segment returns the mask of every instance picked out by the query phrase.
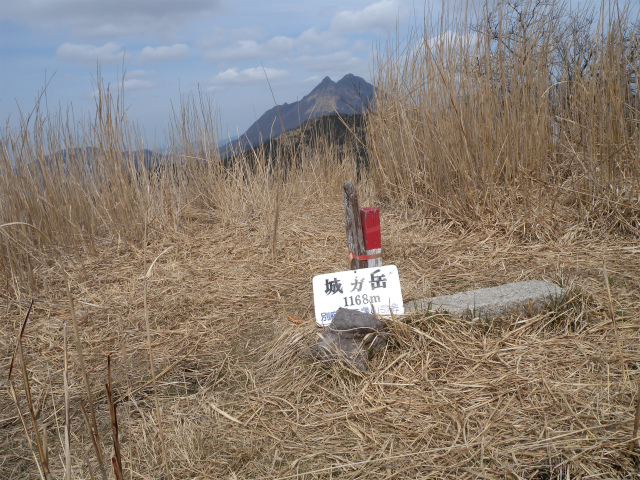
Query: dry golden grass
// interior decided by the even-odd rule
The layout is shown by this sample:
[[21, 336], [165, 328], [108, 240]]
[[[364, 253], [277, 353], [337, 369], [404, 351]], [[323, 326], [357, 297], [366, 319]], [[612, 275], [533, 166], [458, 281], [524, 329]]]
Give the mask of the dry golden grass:
[[[170, 246], [174, 249], [159, 259], [148, 285], [151, 333], [169, 467], [173, 478], [327, 478], [331, 477], [450, 478], [559, 478], [563, 476], [590, 478], [633, 478], [637, 453], [628, 457], [637, 394], [640, 322], [638, 299], [639, 250], [637, 240], [620, 238], [522, 244], [491, 230], [458, 231], [388, 207], [382, 209], [385, 262], [399, 265], [406, 300], [530, 278], [558, 278], [576, 287], [567, 304], [536, 316], [469, 323], [438, 316], [399, 317], [389, 348], [375, 357], [367, 374], [323, 367], [297, 355], [315, 341], [310, 276], [346, 267], [340, 185], [314, 192], [297, 180], [283, 189], [277, 259], [272, 259], [268, 224], [249, 221], [227, 225], [214, 210], [198, 212], [209, 220], [182, 234], [160, 231], [150, 224], [149, 260]], [[109, 416], [104, 387], [107, 355], [112, 356], [114, 393], [117, 400], [125, 476], [161, 477], [163, 464], [150, 380], [144, 323], [142, 246], [124, 243], [101, 246], [99, 255], [87, 255], [67, 270], [73, 287], [104, 452], [112, 453]], [[61, 442], [64, 397], [62, 381], [62, 324], [71, 320], [60, 273], [46, 272], [52, 287], [38, 296], [25, 334], [24, 349], [40, 425], [46, 426], [52, 471], [62, 477]], [[8, 478], [31, 478], [37, 471], [2, 375], [2, 467]], [[71, 446], [74, 478], [89, 478], [84, 451], [90, 445], [77, 403], [86, 401], [74, 347], [70, 348]], [[11, 356], [27, 303], [4, 297], [3, 372]], [[602, 260], [607, 263], [623, 357], [621, 363], [607, 309], [607, 296], [602, 275]], [[289, 322], [287, 314], [305, 320], [300, 327]], [[258, 217], [269, 215], [268, 201]]]
[[431, 215], [465, 225], [487, 221], [508, 231], [517, 224], [524, 237], [557, 238], [578, 225], [591, 229], [624, 229], [631, 233], [638, 228], [640, 189], [640, 152], [638, 88], [640, 21], [630, 2], [605, 2], [596, 9], [590, 1], [570, 12], [565, 3], [536, 0], [504, 0], [504, 8], [481, 12], [479, 17], [452, 14], [429, 20], [410, 32], [407, 43], [390, 43], [379, 52], [373, 76], [377, 93], [375, 110], [368, 116], [368, 147], [371, 153], [375, 188], [385, 198], [422, 208]]
[[[94, 120], [86, 124], [46, 123], [40, 113], [2, 139], [0, 154], [0, 312], [0, 477], [22, 478], [94, 478], [100, 477], [96, 451], [102, 451], [105, 477], [116, 478], [110, 459], [114, 454], [113, 426], [106, 382], [116, 402], [123, 478], [484, 478], [545, 479], [640, 478], [636, 409], [640, 401], [640, 196], [638, 106], [619, 70], [638, 72], [633, 19], [626, 18], [629, 43], [611, 23], [592, 61], [606, 76], [587, 75], [571, 84], [572, 106], [545, 92], [549, 80], [516, 49], [512, 56], [476, 52], [494, 71], [487, 82], [462, 62], [458, 71], [438, 69], [469, 58], [469, 45], [453, 42], [437, 52], [414, 49], [409, 63], [381, 63], [376, 83], [385, 89], [367, 123], [370, 170], [358, 172], [352, 154], [321, 141], [289, 158], [285, 148], [273, 158], [259, 148], [252, 159], [223, 166], [216, 151], [215, 115], [206, 100], [186, 99], [171, 121], [169, 158], [173, 165], [155, 172], [138, 172], [121, 150], [139, 148], [121, 105], [101, 87]], [[311, 276], [347, 268], [341, 185], [347, 179], [357, 185], [361, 205], [381, 208], [384, 263], [398, 265], [405, 301], [521, 280], [549, 278], [570, 289], [569, 299], [537, 315], [465, 322], [439, 315], [413, 314], [389, 321], [390, 346], [374, 356], [366, 373], [315, 364], [302, 354], [315, 340]], [[101, 447], [91, 446], [91, 417], [66, 285], [70, 287]], [[95, 175], [87, 176], [83, 158], [50, 161], [49, 153], [88, 145], [100, 152]], [[560, 45], [552, 31], [539, 30], [539, 55]], [[495, 78], [509, 79], [514, 89], [499, 102]], [[19, 333], [32, 299], [34, 303], [23, 336]], [[21, 377], [23, 366], [29, 380], [30, 403]]]

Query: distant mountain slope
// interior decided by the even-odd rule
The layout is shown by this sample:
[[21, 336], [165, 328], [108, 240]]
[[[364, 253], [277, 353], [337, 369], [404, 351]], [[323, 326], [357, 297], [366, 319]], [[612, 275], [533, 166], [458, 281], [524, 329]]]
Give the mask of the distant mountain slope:
[[256, 166], [256, 161], [274, 165], [277, 160], [281, 166], [289, 166], [303, 158], [303, 155], [324, 150], [328, 146], [338, 156], [345, 155], [355, 160], [358, 168], [368, 165], [368, 156], [366, 148], [366, 117], [361, 114], [337, 114], [333, 113], [309, 119], [297, 128], [287, 132], [240, 153], [231, 160], [229, 156], [223, 160], [223, 165], [231, 166], [233, 161], [243, 158], [251, 166]]
[[[237, 140], [231, 143], [231, 147], [237, 151], [256, 146], [283, 133], [280, 117], [284, 126], [284, 132], [298, 128], [301, 124], [312, 118], [334, 113], [347, 114], [359, 114], [366, 110], [373, 98], [373, 86], [363, 79], [352, 74], [348, 74], [337, 82], [332, 81], [328, 76], [307, 95], [301, 100], [294, 103], [280, 105], [267, 111]], [[280, 119], [278, 115], [279, 109]]]

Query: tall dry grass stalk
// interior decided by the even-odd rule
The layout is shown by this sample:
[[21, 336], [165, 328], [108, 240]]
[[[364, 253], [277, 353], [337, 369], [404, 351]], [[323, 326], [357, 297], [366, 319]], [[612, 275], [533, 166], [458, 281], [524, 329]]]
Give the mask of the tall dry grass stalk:
[[[149, 362], [149, 367], [153, 387], [154, 399], [158, 429], [162, 451], [162, 457], [166, 475], [170, 478], [171, 477], [166, 450], [163, 425], [162, 420], [162, 414], [159, 403], [158, 396], [158, 391], [154, 363], [149, 316], [148, 299], [148, 280], [151, 276], [153, 268], [158, 258], [173, 247], [169, 247], [153, 260], [144, 276], [143, 297], [144, 318], [145, 322]], [[148, 238], [147, 231], [147, 215], [145, 215], [145, 225], [143, 241], [143, 249], [144, 265], [146, 269], [147, 240]]]
[[76, 346], [76, 351], [79, 365], [87, 395], [87, 399], [91, 417], [90, 422], [82, 403], [80, 404], [85, 420], [86, 426], [94, 448], [99, 469], [103, 480], [107, 478], [103, 457], [95, 411], [93, 396], [85, 362], [82, 344], [80, 337], [78, 322], [68, 280], [67, 281], [67, 294], [73, 326], [74, 339]]
[[[41, 478], [45, 480], [51, 480], [51, 476], [46, 438], [46, 426], [41, 435], [38, 424], [31, 393], [29, 378], [22, 345], [25, 330], [33, 305], [33, 299], [30, 304], [21, 327], [17, 342], [16, 348], [10, 362], [8, 374], [9, 390], [18, 412], [19, 417], [29, 444], [30, 449], [38, 469]], [[16, 357], [19, 359], [22, 373], [25, 395], [33, 430], [37, 450], [34, 451], [30, 436], [11, 378]]]
[[378, 53], [374, 70], [376, 105], [368, 117], [367, 132], [376, 190], [382, 197], [418, 207], [430, 215], [467, 225], [479, 221], [500, 226], [526, 237], [559, 237], [578, 224], [583, 228], [637, 232], [640, 225], [640, 97], [638, 93], [640, 22], [631, 2], [602, 3], [602, 11], [589, 4], [573, 11], [563, 2], [509, 0], [487, 9], [457, 13], [452, 9], [434, 22], [425, 16], [424, 25], [409, 32], [407, 43], [390, 43]]
[[70, 436], [70, 401], [68, 375], [68, 346], [67, 325], [64, 321], [63, 328], [63, 377], [64, 399], [64, 422], [64, 441], [65, 471], [65, 480], [71, 480], [71, 459]]

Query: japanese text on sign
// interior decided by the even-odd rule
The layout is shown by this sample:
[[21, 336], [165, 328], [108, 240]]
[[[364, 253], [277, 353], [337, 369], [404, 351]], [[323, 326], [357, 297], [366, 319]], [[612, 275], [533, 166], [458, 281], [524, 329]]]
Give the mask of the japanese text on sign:
[[404, 313], [399, 277], [396, 266], [389, 265], [387, 266], [345, 271], [317, 276], [313, 278], [313, 283], [316, 323], [321, 326], [328, 325], [339, 307], [348, 308], [365, 312], [386, 315], [391, 313], [398, 314]]

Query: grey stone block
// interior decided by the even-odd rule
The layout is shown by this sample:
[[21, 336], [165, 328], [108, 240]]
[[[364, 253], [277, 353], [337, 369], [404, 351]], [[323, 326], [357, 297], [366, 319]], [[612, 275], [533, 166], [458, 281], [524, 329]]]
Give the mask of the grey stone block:
[[454, 316], [475, 318], [480, 317], [500, 316], [519, 312], [526, 313], [530, 311], [537, 311], [547, 306], [550, 302], [557, 301], [566, 296], [566, 291], [560, 287], [545, 281], [531, 280], [454, 294], [429, 298], [407, 302], [404, 306], [405, 313], [420, 311], [445, 311]]

